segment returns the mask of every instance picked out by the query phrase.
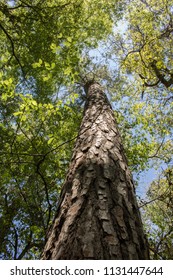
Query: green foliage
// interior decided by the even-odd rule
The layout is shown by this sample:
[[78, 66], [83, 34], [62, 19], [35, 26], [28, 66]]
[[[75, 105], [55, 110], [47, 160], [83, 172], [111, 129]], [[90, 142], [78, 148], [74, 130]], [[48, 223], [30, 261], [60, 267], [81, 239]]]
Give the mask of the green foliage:
[[173, 0], [147, 1], [142, 0], [138, 1], [133, 0], [128, 6], [126, 18], [129, 24], [123, 47], [124, 56], [123, 65], [129, 71], [137, 73], [140, 77], [144, 86], [148, 86], [162, 84], [167, 88], [173, 84], [173, 79], [172, 48], [173, 40], [172, 33], [173, 29], [172, 8]]
[[13, 81], [14, 86], [21, 82], [20, 77], [24, 78], [27, 82], [32, 78], [32, 88], [34, 85], [34, 91], [38, 98], [48, 98], [57, 90], [58, 85], [74, 82], [79, 72], [78, 66], [83, 49], [87, 47], [96, 47], [99, 40], [104, 38], [111, 30], [113, 22], [111, 16], [115, 5], [114, 1], [104, 2], [106, 1], [82, 1], [78, 0], [72, 1], [60, 0], [33, 1], [13, 1], [13, 4], [10, 6], [9, 2], [4, 0], [0, 6], [0, 34], [1, 38], [0, 47], [2, 53], [3, 53], [0, 65], [4, 79], [5, 86], [7, 86]]
[[[138, 172], [150, 167], [152, 161], [152, 164], [157, 161], [159, 162], [169, 163], [172, 159], [172, 155], [173, 147], [171, 139], [172, 137], [172, 120], [173, 116], [172, 113], [171, 106], [167, 106], [163, 103], [158, 102], [154, 95], [151, 98], [151, 95], [146, 96], [145, 99], [141, 99], [141, 97], [134, 89], [133, 85], [130, 86], [124, 92], [124, 98], [117, 103], [117, 100], [116, 102], [117, 111], [116, 115], [119, 126], [121, 133], [130, 167], [133, 171]], [[123, 91], [122, 94], [123, 97]]]
[[[118, 79], [109, 90], [112, 94], [112, 101], [116, 102], [115, 107], [118, 113], [118, 120], [128, 159], [132, 170], [139, 172], [150, 166], [149, 163], [155, 164], [156, 160], [159, 162], [169, 163], [172, 159], [172, 153], [173, 149], [172, 140], [173, 98], [172, 90], [173, 80], [172, 71], [173, 67], [172, 62], [172, 7], [173, 1], [169, 0], [162, 1], [147, 1], [143, 0], [137, 1], [129, 1], [124, 14], [124, 20], [126, 23], [124, 26], [124, 31], [115, 29], [115, 33], [111, 38], [110, 42], [111, 46], [111, 53], [108, 52], [109, 63], [116, 63], [117, 70]], [[114, 69], [109, 68], [111, 77]]]
[[1, 179], [1, 199], [0, 203], [1, 207], [1, 221], [0, 225], [1, 237], [1, 257], [5, 259], [20, 259], [24, 257], [28, 259], [39, 258], [40, 247], [42, 248], [47, 229], [52, 218], [52, 214], [55, 210], [57, 200], [57, 196], [64, 179], [70, 157], [73, 144], [80, 123], [81, 113], [75, 111], [72, 104], [67, 105], [60, 100], [54, 104], [48, 103], [37, 103], [31, 95], [24, 96], [18, 94], [15, 99], [20, 100], [19, 106], [10, 116], [10, 120], [5, 119], [1, 128], [1, 138], [0, 159], [1, 167], [0, 171]]
[[147, 194], [147, 198], [148, 202], [144, 203], [144, 218], [146, 229], [148, 232], [151, 255], [152, 259], [173, 259], [173, 254], [172, 250], [173, 242], [173, 227], [172, 223], [173, 209], [173, 175], [172, 166], [169, 166], [158, 179], [152, 183], [149, 189]]

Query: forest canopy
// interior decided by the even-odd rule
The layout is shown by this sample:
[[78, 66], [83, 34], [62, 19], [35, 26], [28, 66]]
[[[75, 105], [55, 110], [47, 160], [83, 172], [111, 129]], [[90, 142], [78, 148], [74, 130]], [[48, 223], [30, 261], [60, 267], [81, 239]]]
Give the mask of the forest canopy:
[[[63, 184], [82, 117], [85, 99], [83, 84], [88, 77], [97, 80], [103, 87], [112, 105], [118, 124], [129, 165], [136, 182], [136, 193], [140, 188], [139, 206], [141, 210], [152, 258], [157, 259], [172, 259], [173, 231], [172, 217], [173, 207], [172, 199], [173, 189], [172, 159], [173, 147], [172, 139], [173, 109], [173, 66], [172, 62], [173, 48], [173, 0], [135, 0], [131, 1], [63, 0], [24, 0], [10, 1], [2, 0], [0, 6], [0, 156], [0, 259], [39, 259], [43, 248], [47, 231], [52, 221], [56, 209], [58, 197]], [[149, 185], [140, 186], [140, 177], [143, 172], [156, 169], [158, 174]]]

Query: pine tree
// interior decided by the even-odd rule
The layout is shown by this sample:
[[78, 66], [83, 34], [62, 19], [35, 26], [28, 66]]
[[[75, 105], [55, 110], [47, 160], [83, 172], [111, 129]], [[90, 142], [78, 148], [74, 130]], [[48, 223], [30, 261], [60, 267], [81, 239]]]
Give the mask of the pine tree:
[[86, 100], [83, 118], [75, 146], [68, 173], [60, 196], [59, 203], [53, 224], [48, 235], [42, 258], [55, 260], [66, 259], [72, 260], [103, 259], [148, 259], [149, 255], [139, 211], [136, 200], [132, 178], [129, 170], [127, 166], [127, 161], [124, 154], [122, 142], [117, 127], [113, 111], [100, 85], [94, 81], [90, 81], [85, 84]]

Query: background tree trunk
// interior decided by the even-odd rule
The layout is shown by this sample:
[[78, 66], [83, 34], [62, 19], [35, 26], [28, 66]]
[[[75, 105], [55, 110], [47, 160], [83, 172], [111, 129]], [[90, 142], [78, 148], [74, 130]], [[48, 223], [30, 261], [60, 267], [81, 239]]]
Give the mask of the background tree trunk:
[[68, 174], [63, 187], [56, 215], [45, 246], [42, 259], [79, 259], [83, 260], [90, 259], [128, 259], [149, 259], [148, 250], [143, 231], [143, 228], [135, 196], [133, 182], [127, 164], [113, 111], [106, 97], [98, 83], [93, 82], [86, 84], [85, 88], [87, 99], [85, 107], [83, 119], [75, 146]]

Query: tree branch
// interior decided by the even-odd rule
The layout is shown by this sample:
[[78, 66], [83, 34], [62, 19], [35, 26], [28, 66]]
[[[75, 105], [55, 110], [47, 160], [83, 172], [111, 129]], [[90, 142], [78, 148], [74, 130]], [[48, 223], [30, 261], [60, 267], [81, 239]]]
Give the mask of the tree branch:
[[16, 54], [15, 50], [14, 43], [11, 37], [7, 31], [0, 22], [0, 27], [3, 31], [8, 39], [9, 39], [11, 46], [12, 51], [12, 55], [14, 56], [22, 71], [23, 76], [25, 77], [25, 73], [22, 65], [19, 59]]
[[165, 79], [165, 75], [160, 73], [162, 72], [157, 68], [156, 63], [158, 62], [154, 61], [150, 64], [156, 75], [160, 82], [166, 86], [164, 87], [168, 87], [167, 88], [171, 86], [173, 83], [173, 74], [169, 73], [168, 74], [170, 75], [170, 79], [169, 80]]

